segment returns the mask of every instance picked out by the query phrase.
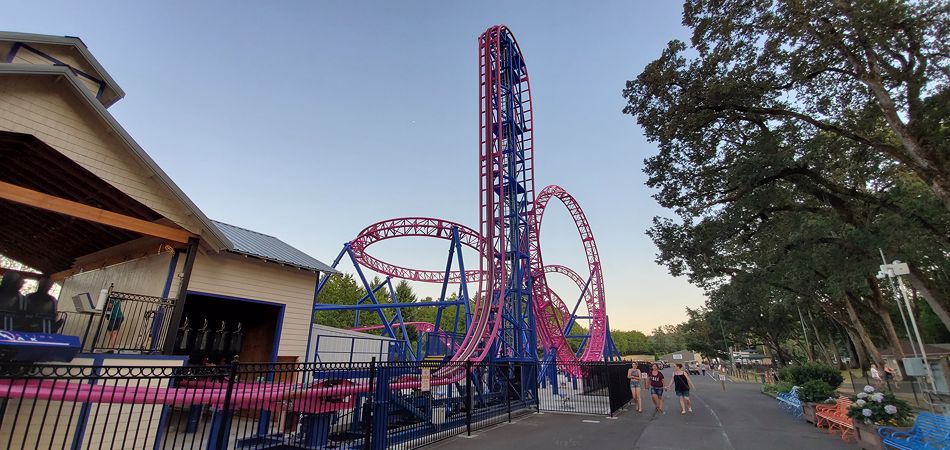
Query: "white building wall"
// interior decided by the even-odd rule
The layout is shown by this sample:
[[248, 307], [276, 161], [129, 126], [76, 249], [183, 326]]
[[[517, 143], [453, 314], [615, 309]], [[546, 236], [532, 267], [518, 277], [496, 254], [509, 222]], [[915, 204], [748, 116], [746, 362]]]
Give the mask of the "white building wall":
[[312, 307], [317, 273], [222, 252], [217, 254], [198, 254], [188, 287], [189, 291], [247, 299], [285, 305], [281, 334], [278, 345], [278, 357], [297, 357], [302, 362], [307, 342], [309, 325], [312, 321]]
[[310, 353], [315, 355], [316, 359], [311, 361], [327, 363], [340, 362], [369, 362], [375, 357], [377, 361], [387, 361], [389, 348], [395, 341], [391, 338], [314, 324], [312, 328]]

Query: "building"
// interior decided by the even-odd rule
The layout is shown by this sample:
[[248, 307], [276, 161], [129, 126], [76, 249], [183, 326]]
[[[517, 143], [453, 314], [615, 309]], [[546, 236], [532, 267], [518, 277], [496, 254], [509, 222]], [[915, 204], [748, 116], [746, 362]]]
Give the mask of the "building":
[[673, 352], [661, 356], [660, 359], [668, 362], [672, 364], [682, 363], [685, 364], [691, 361], [697, 362], [702, 361], [702, 356], [697, 352], [686, 350], [680, 350], [682, 351]]
[[[322, 274], [336, 273], [332, 268], [277, 238], [209, 219], [147, 154], [107, 110], [125, 94], [79, 38], [0, 32], [0, 253], [39, 270], [42, 274], [24, 273], [25, 277], [48, 277], [63, 284], [58, 303], [64, 321], [62, 331], [82, 336], [84, 349], [94, 354], [112, 350], [114, 357], [132, 352], [181, 360], [183, 354], [195, 358], [194, 349], [183, 348], [182, 342], [200, 343], [201, 337], [219, 360], [229, 354], [228, 345], [242, 361], [303, 361], [308, 347], [316, 282]], [[83, 310], [81, 298], [98, 299], [102, 290], [108, 290], [100, 305], [109, 311]], [[113, 317], [116, 304], [124, 317]]]

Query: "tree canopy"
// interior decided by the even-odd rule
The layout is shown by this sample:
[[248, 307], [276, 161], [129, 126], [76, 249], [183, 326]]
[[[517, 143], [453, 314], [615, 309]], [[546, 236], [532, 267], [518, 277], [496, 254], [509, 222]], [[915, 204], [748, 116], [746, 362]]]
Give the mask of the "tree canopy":
[[[944, 327], [950, 328], [948, 270], [950, 266], [950, 150], [946, 140], [950, 94], [947, 37], [950, 16], [947, 2], [848, 1], [768, 1], [734, 2], [690, 0], [684, 6], [684, 24], [694, 30], [690, 44], [674, 41], [623, 90], [628, 103], [625, 112], [635, 117], [649, 139], [658, 145], [658, 153], [644, 161], [649, 186], [656, 189], [655, 199], [676, 217], [656, 217], [648, 233], [660, 250], [656, 261], [708, 291], [706, 307], [690, 312], [690, 320], [682, 325], [696, 347], [728, 341], [767, 346], [780, 362], [796, 357], [838, 359], [836, 337], [842, 336], [856, 357], [881, 360], [880, 345], [895, 347], [902, 334], [893, 323], [889, 287], [875, 277], [881, 260], [878, 248], [911, 264], [911, 284]], [[720, 339], [701, 340], [716, 333]]]

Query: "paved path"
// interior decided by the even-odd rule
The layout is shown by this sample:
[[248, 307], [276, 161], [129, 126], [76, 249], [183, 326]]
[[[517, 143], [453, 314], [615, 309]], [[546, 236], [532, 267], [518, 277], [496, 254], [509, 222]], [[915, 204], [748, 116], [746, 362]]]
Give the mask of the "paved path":
[[[692, 392], [694, 414], [681, 415], [677, 399], [672, 393], [667, 393], [667, 414], [651, 418], [652, 405], [648, 397], [644, 398], [644, 413], [624, 411], [617, 420], [600, 417], [548, 413], [528, 415], [510, 424], [506, 423], [490, 429], [480, 430], [471, 438], [455, 437], [429, 447], [433, 449], [450, 449], [545, 450], [553, 448], [571, 448], [591, 450], [635, 449], [650, 450], [691, 449], [702, 450], [723, 449], [728, 450], [763, 449], [776, 450], [808, 448], [817, 450], [832, 449], [857, 449], [855, 444], [842, 442], [838, 436], [816, 428], [799, 418], [793, 418], [777, 408], [774, 400], [760, 393], [758, 384], [744, 383], [727, 383], [724, 393], [718, 381], [697, 376], [693, 378], [697, 388]], [[667, 378], [672, 374], [666, 370]]]

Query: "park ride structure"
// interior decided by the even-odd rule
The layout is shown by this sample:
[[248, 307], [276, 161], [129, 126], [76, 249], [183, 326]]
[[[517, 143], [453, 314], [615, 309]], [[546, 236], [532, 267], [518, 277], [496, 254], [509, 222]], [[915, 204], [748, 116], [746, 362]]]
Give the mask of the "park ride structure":
[[[342, 412], [357, 416], [363, 398], [389, 398], [390, 407], [374, 402], [373, 431], [385, 433], [395, 415], [416, 419], [419, 426], [433, 426], [425, 410], [413, 408], [405, 394], [434, 386], [448, 388], [440, 401], [451, 415], [475, 407], [488, 408], [505, 403], [510, 407], [529, 407], [537, 402], [539, 385], [549, 379], [553, 387], [558, 373], [576, 378], [583, 376], [584, 364], [619, 356], [609, 337], [602, 269], [596, 244], [588, 222], [578, 202], [564, 188], [549, 185], [536, 194], [534, 183], [534, 125], [529, 76], [521, 50], [507, 26], [492, 26], [479, 37], [479, 230], [438, 218], [408, 217], [381, 221], [367, 227], [344, 246], [332, 265], [335, 269], [345, 258], [351, 263], [367, 295], [353, 306], [319, 303], [327, 278], [317, 284], [314, 312], [349, 310], [357, 312], [353, 328], [359, 329], [359, 314], [377, 314], [381, 324], [375, 329], [401, 343], [390, 359], [412, 362], [401, 370], [377, 373], [375, 383], [359, 374], [344, 378], [314, 370], [313, 375], [297, 383], [272, 382], [244, 383], [232, 379], [225, 383], [180, 382], [172, 387], [110, 387], [82, 384], [38, 385], [28, 382], [6, 382], [0, 388], [5, 397], [176, 406], [257, 406], [263, 401], [265, 410], [279, 411], [290, 397], [295, 405], [309, 405], [301, 413], [320, 418], [310, 422], [314, 428], [326, 428]], [[543, 216], [552, 198], [565, 204], [578, 230], [588, 264], [586, 277], [565, 266], [543, 263], [540, 234]], [[372, 255], [368, 249], [377, 242], [404, 237], [427, 237], [449, 241], [448, 257], [443, 271], [421, 270], [391, 264]], [[442, 284], [438, 301], [398, 303], [392, 278]], [[571, 307], [549, 287], [548, 275], [567, 275], [582, 292]], [[437, 307], [435, 324], [405, 322], [403, 308]], [[475, 251], [479, 258], [478, 268], [465, 268], [463, 246]], [[426, 346], [409, 342], [407, 326], [427, 336]], [[367, 280], [365, 269], [385, 275], [385, 279], [375, 287]], [[445, 308], [455, 308], [451, 324], [443, 326]], [[313, 444], [326, 445], [327, 433], [315, 430], [309, 435], [323, 437]], [[573, 333], [576, 323], [586, 323], [583, 333]], [[582, 342], [575, 351], [568, 340], [576, 338]], [[455, 299], [447, 297], [450, 286], [455, 286]], [[230, 418], [214, 417], [222, 427]], [[384, 286], [389, 298], [381, 298]]]
[[[616, 353], [608, 332], [602, 269], [595, 239], [581, 206], [566, 190], [556, 185], [548, 186], [535, 196], [534, 179], [534, 124], [529, 74], [520, 48], [507, 26], [494, 26], [479, 37], [479, 231], [445, 219], [425, 217], [404, 217], [380, 221], [365, 228], [345, 244], [332, 265], [336, 269], [344, 259], [349, 261], [367, 294], [353, 305], [322, 304], [319, 298], [327, 280], [319, 282], [314, 311], [355, 310], [354, 329], [359, 327], [361, 311], [378, 315], [381, 334], [399, 341], [392, 359], [417, 360], [441, 356], [448, 361], [537, 361], [540, 347], [547, 368], [557, 366], [566, 372], [577, 373], [576, 362], [599, 361]], [[544, 213], [553, 198], [564, 204], [573, 219], [587, 257], [587, 278], [564, 265], [545, 266], [542, 257], [540, 233]], [[425, 237], [450, 241], [445, 270], [424, 270], [400, 266], [377, 258], [369, 252], [372, 245], [383, 241], [409, 237]], [[403, 319], [403, 308], [437, 307], [436, 319], [429, 332], [438, 334], [437, 343], [449, 336], [461, 336], [450, 353], [439, 355], [410, 340]], [[442, 284], [438, 301], [401, 303], [396, 299], [391, 279]], [[548, 286], [548, 273], [563, 274], [575, 282], [582, 293], [571, 308]], [[479, 255], [478, 270], [466, 269], [462, 254], [463, 245]], [[374, 287], [366, 278], [366, 268], [386, 277]], [[443, 311], [454, 306], [454, 322], [443, 330]], [[451, 371], [437, 373], [449, 383], [458, 375]], [[572, 334], [575, 323], [584, 322], [584, 334]], [[449, 285], [459, 285], [453, 300], [447, 297]], [[579, 349], [572, 349], [568, 338], [581, 338]], [[587, 307], [584, 315], [578, 314], [582, 303]], [[379, 294], [385, 286], [389, 298]], [[468, 284], [477, 284], [478, 289], [470, 290]]]
[[[406, 217], [384, 220], [368, 226], [345, 244], [331, 266], [336, 268], [347, 259], [367, 294], [353, 305], [323, 304], [319, 298], [327, 280], [319, 282], [314, 311], [354, 310], [354, 328], [359, 328], [361, 312], [378, 315], [380, 333], [399, 342], [392, 360], [439, 360], [447, 362], [538, 362], [540, 348], [542, 363], [538, 374], [505, 374], [505, 379], [519, 379], [516, 388], [522, 401], [530, 401], [546, 376], [554, 383], [557, 370], [573, 376], [581, 375], [581, 362], [602, 361], [617, 354], [609, 335], [602, 270], [594, 236], [581, 206], [564, 188], [553, 185], [534, 193], [534, 124], [529, 74], [520, 48], [507, 26], [494, 26], [479, 37], [479, 231], [448, 220], [428, 217]], [[543, 263], [540, 234], [544, 213], [553, 198], [565, 204], [578, 230], [588, 265], [586, 278], [562, 264], [547, 266]], [[448, 256], [444, 270], [421, 270], [386, 262], [370, 253], [370, 246], [383, 241], [407, 237], [449, 240]], [[437, 307], [436, 318], [424, 341], [443, 344], [449, 336], [452, 345], [438, 345], [447, 352], [433, 352], [431, 346], [412, 342], [404, 324], [403, 308]], [[401, 303], [396, 299], [391, 279], [442, 284], [438, 301]], [[548, 274], [563, 274], [575, 282], [582, 293], [571, 308], [549, 287]], [[450, 364], [432, 374], [431, 385], [457, 384], [465, 375], [458, 364]], [[462, 253], [463, 246], [475, 251], [479, 258], [478, 270], [467, 269]], [[444, 328], [442, 324], [445, 308], [454, 308], [454, 322]], [[385, 276], [383, 281], [372, 286], [366, 275], [367, 269]], [[573, 334], [575, 323], [587, 324], [583, 333]], [[447, 297], [450, 285], [458, 285], [454, 298]], [[580, 338], [579, 349], [571, 348], [570, 338]], [[587, 314], [578, 314], [583, 303]], [[384, 286], [388, 296], [380, 295]]]

